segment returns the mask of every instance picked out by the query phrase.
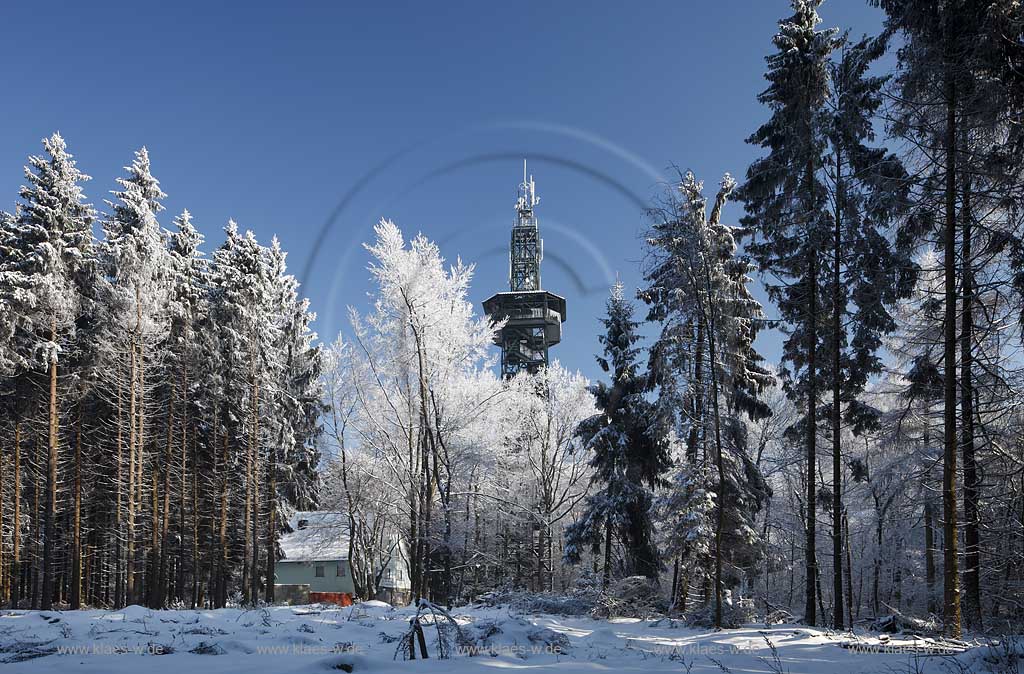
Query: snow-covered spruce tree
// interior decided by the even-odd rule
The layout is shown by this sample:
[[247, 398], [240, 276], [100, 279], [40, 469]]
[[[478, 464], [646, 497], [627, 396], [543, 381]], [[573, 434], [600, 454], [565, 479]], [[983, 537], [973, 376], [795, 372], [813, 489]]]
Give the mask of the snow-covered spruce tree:
[[690, 461], [685, 443], [678, 439], [673, 429], [670, 439], [674, 466], [668, 478], [668, 486], [659, 496], [656, 502], [662, 553], [674, 557], [671, 609], [682, 612], [687, 610], [691, 580], [698, 579], [703, 587], [708, 587], [701, 579], [707, 575], [704, 570], [714, 568], [714, 548], [716, 525], [716, 495], [711, 467], [705, 460]]
[[785, 390], [795, 400], [802, 400], [805, 412], [794, 432], [804, 435], [806, 451], [805, 621], [812, 626], [817, 623], [816, 484], [819, 391], [825, 383], [821, 372], [827, 312], [827, 281], [823, 278], [825, 255], [832, 237], [827, 188], [822, 179], [827, 143], [826, 104], [829, 94], [829, 59], [837, 44], [836, 30], [818, 30], [820, 0], [793, 0], [794, 15], [781, 21], [773, 41], [777, 51], [767, 57], [769, 86], [758, 98], [773, 114], [747, 141], [768, 151], [748, 168], [746, 181], [736, 193], [748, 213], [742, 220], [747, 238], [745, 249], [763, 272], [779, 280], [766, 286], [769, 296], [790, 328], [783, 346], [784, 366], [780, 372]]
[[23, 254], [18, 245], [17, 220], [14, 215], [0, 210], [0, 346], [0, 374], [5, 378], [12, 377], [30, 366], [23, 347], [14, 341], [20, 317], [27, 315], [30, 309], [30, 297], [27, 292], [28, 280], [21, 268], [24, 262], [19, 258]]
[[[266, 446], [262, 424], [264, 410], [281, 369], [280, 359], [273, 346], [279, 340], [280, 326], [268, 308], [273, 305], [273, 279], [269, 256], [250, 230], [241, 235], [234, 220], [228, 222], [224, 244], [215, 252], [211, 269], [211, 317], [218, 333], [219, 367], [223, 368], [222, 441], [218, 480], [220, 493], [218, 543], [219, 547], [217, 604], [225, 604], [236, 560], [241, 564], [240, 590], [246, 603], [256, 600], [260, 536], [258, 525], [261, 511], [261, 487], [266, 464]], [[234, 496], [241, 504], [241, 533], [230, 540], [226, 528], [233, 510], [230, 496]], [[239, 470], [242, 476], [242, 489], [238, 493], [230, 488]], [[232, 547], [241, 549], [240, 561], [234, 559]]]
[[598, 364], [610, 377], [610, 383], [600, 382], [590, 388], [599, 412], [580, 423], [577, 432], [592, 455], [590, 464], [594, 471], [591, 482], [597, 489], [587, 497], [584, 513], [566, 532], [565, 560], [578, 564], [585, 548], [596, 550], [603, 545], [604, 559], [603, 583], [606, 588], [611, 580], [612, 546], [614, 541], [623, 547], [626, 575], [643, 575], [657, 580], [662, 565], [656, 544], [652, 516], [655, 489], [666, 485], [665, 474], [671, 466], [667, 428], [655, 407], [645, 396], [646, 382], [638, 362], [640, 351], [636, 344], [640, 339], [631, 303], [625, 298], [622, 283], [616, 282], [607, 303], [607, 315], [601, 320], [606, 332], [600, 336], [604, 355], [597, 357]]
[[279, 513], [292, 509], [313, 510], [319, 502], [319, 477], [317, 470], [320, 457], [315, 443], [321, 431], [319, 420], [322, 409], [320, 377], [322, 366], [322, 351], [310, 326], [315, 318], [307, 300], [299, 296], [299, 282], [287, 270], [285, 254], [275, 236], [269, 251], [272, 290], [268, 310], [276, 319], [278, 326], [275, 350], [282, 364], [273, 387], [267, 430], [269, 441], [266, 475], [266, 566], [265, 601], [274, 602], [274, 572], [277, 555], [277, 539], [283, 523]]
[[[266, 505], [275, 473], [282, 475], [281, 498], [308, 507], [315, 497], [318, 355], [309, 326], [313, 318], [284, 267], [284, 253], [237, 236], [232, 269], [244, 269], [255, 258], [267, 281], [262, 301], [242, 307], [270, 329], [239, 331], [240, 320], [221, 331], [207, 309], [219, 289], [251, 285], [244, 272], [223, 274], [217, 279], [233, 281], [214, 288], [199, 250], [202, 240], [186, 213], [175, 220], [176, 232], [163, 232], [156, 220], [164, 194], [150, 170], [148, 153], [141, 149], [119, 182], [102, 223], [104, 238], [97, 246], [92, 242], [93, 209], [83, 201], [80, 172], [57, 134], [43, 142], [49, 156], [31, 158], [16, 215], [0, 213], [0, 443], [0, 597], [17, 605], [28, 596], [34, 607], [64, 600], [72, 607], [101, 604], [119, 606], [138, 600], [160, 608], [171, 598], [214, 605], [224, 594], [205, 587], [208, 568], [211, 587], [217, 587], [218, 534], [224, 532], [231, 566], [226, 575], [237, 576], [249, 540], [249, 595], [263, 578], [258, 544], [277, 550], [270, 519], [277, 509]], [[253, 412], [251, 382], [224, 344], [241, 333], [247, 337], [241, 356], [258, 353], [264, 394], [258, 411]], [[244, 490], [219, 490], [214, 478], [229, 480], [251, 447], [257, 455]], [[251, 539], [219, 524], [245, 520], [245, 495], [250, 495]], [[252, 349], [254, 331], [270, 339], [264, 349]], [[277, 471], [269, 470], [270, 448], [278, 448]]]
[[837, 59], [831, 65], [831, 84], [824, 121], [828, 143], [824, 179], [828, 189], [832, 224], [830, 253], [822, 268], [829, 268], [829, 296], [828, 360], [820, 369], [831, 385], [830, 417], [832, 453], [831, 505], [826, 509], [832, 513], [833, 628], [844, 625], [842, 557], [843, 470], [842, 437], [845, 424], [857, 435], [877, 422], [878, 411], [865, 404], [861, 396], [870, 378], [883, 369], [879, 352], [882, 336], [896, 329], [888, 307], [910, 291], [913, 281], [913, 262], [890, 244], [887, 229], [907, 211], [909, 179], [899, 159], [885, 149], [868, 146], [874, 139], [873, 125], [887, 78], [868, 75], [869, 66], [885, 52], [884, 38], [864, 38], [852, 44], [844, 34], [840, 42]]
[[[192, 394], [195, 412], [198, 416], [191, 444], [191, 452], [194, 465], [192, 506], [197, 514], [193, 523], [197, 543], [193, 561], [198, 564], [200, 577], [193, 579], [193, 594], [198, 604], [213, 607], [219, 604], [222, 590], [228, 590], [221, 582], [225, 577], [221, 572], [230, 531], [221, 516], [227, 516], [233, 506], [227, 470], [233, 470], [234, 455], [228, 442], [229, 411], [228, 394], [233, 375], [228, 366], [230, 356], [222, 345], [226, 337], [218, 322], [224, 312], [217, 312], [220, 293], [216, 285], [218, 276], [215, 255], [219, 250], [225, 265], [230, 256], [222, 249], [234, 246], [238, 237], [237, 228], [226, 232], [225, 240], [205, 264], [204, 310], [199, 314], [195, 334], [199, 355], [192, 377], [197, 384]], [[222, 536], [221, 523], [225, 526]]]
[[233, 488], [235, 482], [231, 477], [240, 473], [238, 442], [245, 390], [244, 370], [238, 362], [242, 356], [238, 351], [244, 338], [238, 331], [237, 321], [244, 309], [238, 305], [236, 288], [242, 286], [241, 273], [233, 268], [237, 249], [241, 241], [236, 222], [228, 221], [223, 242], [213, 254], [210, 266], [209, 316], [203, 330], [205, 346], [209, 350], [208, 361], [211, 365], [207, 371], [211, 378], [206, 387], [206, 395], [212, 400], [211, 413], [210, 499], [215, 512], [209, 525], [210, 543], [215, 550], [210, 586], [211, 605], [218, 608], [226, 605], [231, 584], [234, 578], [236, 527], [228, 527], [235, 512], [238, 490]]
[[290, 507], [305, 510], [315, 509], [318, 505], [320, 484], [317, 469], [321, 457], [316, 442], [322, 432], [321, 417], [324, 407], [322, 387], [320, 377], [323, 367], [323, 348], [316, 343], [318, 336], [311, 328], [317, 314], [310, 309], [309, 300], [299, 295], [300, 286], [296, 278], [288, 272], [284, 263], [286, 255], [275, 237], [270, 250], [272, 263], [282, 310], [278, 317], [282, 324], [280, 352], [285, 359], [280, 389], [284, 393], [278, 413], [288, 426], [286, 433], [291, 437], [282, 441], [283, 454], [280, 467], [283, 481], [281, 497]]
[[81, 312], [75, 327], [75, 340], [66, 351], [63, 384], [67, 423], [65, 436], [69, 447], [69, 460], [61, 468], [68, 484], [62, 506], [66, 528], [62, 527], [61, 562], [57, 577], [65, 584], [58, 592], [74, 610], [81, 608], [87, 587], [84, 573], [87, 567], [89, 536], [95, 529], [103, 526], [105, 514], [110, 505], [104, 480], [107, 456], [99, 445], [104, 429], [97, 421], [108, 408], [101, 387], [100, 371], [104, 364], [101, 345], [105, 326], [100, 308], [102, 299], [101, 269], [94, 259], [83, 267], [79, 283]]
[[104, 333], [100, 339], [105, 365], [99, 369], [110, 405], [115, 408], [118, 504], [124, 501], [126, 507], [123, 593], [119, 575], [116, 596], [129, 603], [144, 599], [152, 605], [158, 549], [158, 511], [154, 506], [160, 461], [154, 453], [159, 435], [155, 431], [163, 409], [156, 392], [162, 380], [162, 348], [170, 326], [171, 259], [167, 250], [165, 236], [155, 217], [163, 208], [161, 200], [166, 196], [151, 173], [148, 150], [141, 148], [118, 182], [119, 188], [108, 203], [112, 212], [103, 222], [104, 237], [100, 245], [100, 261], [104, 279], [101, 290]]
[[[16, 317], [15, 296], [21, 283], [20, 274], [9, 268], [14, 252], [10, 245], [14, 219], [12, 215], [0, 210], [0, 400], [4, 401], [0, 406], [0, 442], [7, 442], [7, 438], [11, 436], [14, 416], [13, 411], [11, 386], [15, 374], [21, 369], [18, 357], [12, 341]], [[6, 543], [7, 521], [7, 505], [19, 497], [20, 474], [12, 477], [8, 472], [7, 456], [0, 454], [0, 568], [4, 568], [8, 561]], [[7, 574], [0, 571], [0, 602], [6, 601], [10, 594]], [[12, 458], [20, 452], [18, 446], [12, 446], [10, 453]], [[11, 525], [13, 539], [13, 530], [16, 525], [13, 521]], [[13, 482], [12, 488], [8, 491], [8, 485]], [[10, 439], [12, 445], [19, 444]]]
[[[27, 320], [34, 311], [30, 280], [23, 256], [28, 251], [21, 249], [17, 219], [4, 211], [0, 216], [0, 346], [0, 412], [4, 421], [3, 432], [7, 433], [10, 459], [5, 469], [5, 482], [11, 487], [4, 501], [10, 504], [10, 554], [4, 558], [10, 569], [10, 587], [7, 595], [12, 608], [18, 607], [21, 599], [23, 568], [22, 542], [26, 515], [22, 505], [22, 485], [27, 482], [26, 475], [30, 469], [22, 452], [22, 445], [31, 433], [28, 426], [40, 401], [38, 380], [42, 375], [33, 355], [37, 344], [37, 339], [32, 331], [25, 329]], [[0, 526], [0, 550], [3, 546], [2, 531], [8, 526], [6, 520]]]
[[93, 259], [91, 226], [96, 213], [85, 200], [81, 184], [90, 178], [78, 170], [62, 136], [56, 133], [43, 141], [46, 156], [31, 156], [25, 170], [27, 185], [20, 189], [21, 200], [8, 244], [13, 259], [5, 261], [5, 271], [21, 289], [18, 293], [28, 311], [17, 317], [12, 344], [32, 370], [47, 372], [47, 382], [39, 382], [48, 393], [47, 408], [45, 498], [43, 509], [43, 540], [40, 572], [42, 579], [37, 605], [45, 610], [52, 607], [55, 591], [58, 491], [58, 466], [60, 462], [60, 426], [61, 402], [58, 395], [58, 374], [61, 355], [72, 349], [76, 323], [82, 315], [82, 300]]
[[[762, 308], [749, 291], [751, 264], [737, 255], [733, 228], [720, 224], [721, 212], [736, 183], [726, 174], [711, 213], [707, 215], [702, 183], [688, 172], [649, 214], [654, 222], [647, 237], [648, 261], [645, 278], [648, 284], [638, 295], [650, 306], [648, 319], [659, 324], [662, 332], [651, 351], [650, 384], [659, 391], [658, 414], [679, 434], [688, 436], [687, 460], [676, 481], [681, 494], [669, 498], [699, 503], [703, 492], [714, 493], [714, 543], [700, 542], [697, 546], [713, 553], [714, 573], [708, 578], [714, 585], [715, 625], [721, 627], [724, 583], [737, 584], [744, 569], [755, 571], [763, 554], [754, 520], [768, 494], [767, 485], [748, 455], [744, 417], [757, 421], [772, 413], [758, 396], [773, 381], [752, 345], [763, 320]], [[682, 557], [693, 537], [686, 537], [673, 552]], [[712, 462], [716, 481], [702, 488], [697, 481], [710, 477]], [[699, 557], [688, 561], [698, 569], [706, 565]], [[698, 522], [691, 529], [698, 533], [707, 527]], [[680, 390], [687, 391], [682, 406], [678, 402]], [[732, 567], [727, 577], [722, 574], [725, 562]], [[686, 583], [678, 583], [684, 598]]]
[[[165, 387], [163, 393], [166, 399], [167, 427], [163, 490], [164, 494], [161, 533], [160, 581], [161, 594], [171, 587], [171, 596], [176, 600], [196, 606], [199, 548], [198, 531], [198, 483], [200, 479], [196, 443], [197, 426], [203, 410], [196, 400], [201, 384], [199, 377], [203, 352], [197, 332], [208, 311], [208, 268], [201, 249], [203, 237], [193, 224], [191, 214], [186, 210], [173, 220], [174, 228], [169, 237], [169, 248], [171, 272], [170, 295], [171, 322], [165, 348]], [[171, 563], [171, 537], [176, 541], [173, 582], [166, 577]], [[171, 525], [171, 493], [176, 490], [174, 521]], [[193, 582], [190, 588], [185, 586], [187, 569], [191, 569]], [[162, 595], [157, 604], [165, 603]]]

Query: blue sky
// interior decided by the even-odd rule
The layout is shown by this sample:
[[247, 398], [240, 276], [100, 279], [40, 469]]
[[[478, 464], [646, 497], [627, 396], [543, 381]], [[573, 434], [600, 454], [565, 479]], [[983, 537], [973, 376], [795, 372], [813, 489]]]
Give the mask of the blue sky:
[[[608, 287], [617, 272], [632, 291], [640, 281], [642, 204], [655, 194], [671, 163], [693, 171], [706, 182], [710, 198], [723, 171], [741, 178], [757, 151], [743, 141], [768, 115], [755, 99], [764, 86], [764, 61], [778, 19], [790, 13], [784, 0], [680, 2], [364, 3], [9, 3], [0, 53], [6, 87], [0, 131], [0, 208], [13, 209], [26, 155], [40, 151], [39, 139], [59, 129], [92, 181], [87, 192], [99, 206], [135, 149], [146, 144], [167, 197], [163, 225], [184, 207], [192, 212], [212, 251], [229, 216], [267, 242], [277, 234], [319, 317], [316, 329], [328, 341], [346, 326], [346, 306], [366, 307], [368, 257], [360, 246], [381, 216], [393, 219], [410, 236], [420, 231], [441, 243], [445, 256], [477, 263], [473, 302], [507, 287], [506, 251], [522, 157], [528, 158], [542, 202], [537, 210], [545, 242], [544, 286], [569, 301], [563, 343], [552, 352], [565, 365], [595, 378], [598, 322]], [[854, 34], [878, 32], [882, 14], [860, 0], [830, 0], [821, 8], [825, 24], [851, 28]], [[779, 336], [766, 334], [758, 342], [767, 358], [778, 359]], [[739, 208], [729, 208], [726, 219], [737, 220]]]

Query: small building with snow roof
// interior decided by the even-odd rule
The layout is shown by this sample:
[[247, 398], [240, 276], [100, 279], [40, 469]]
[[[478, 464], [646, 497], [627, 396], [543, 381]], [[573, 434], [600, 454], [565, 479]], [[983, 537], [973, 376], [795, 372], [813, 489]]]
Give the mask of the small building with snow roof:
[[[298, 511], [288, 519], [287, 532], [280, 536], [279, 545], [282, 556], [275, 564], [275, 595], [279, 601], [295, 604], [318, 602], [350, 605], [356, 596], [350, 559], [350, 525], [347, 513], [330, 511]], [[368, 589], [371, 596], [360, 598], [381, 600], [394, 604], [404, 604], [410, 600], [411, 592], [407, 547], [401, 536], [395, 531], [384, 539], [382, 548], [374, 552], [373, 588]]]
[[300, 511], [293, 514], [288, 525], [290, 532], [283, 534], [278, 542], [283, 556], [275, 565], [275, 585], [289, 590], [278, 594], [294, 598], [303, 594], [297, 589], [308, 586], [308, 601], [347, 605], [352, 602], [354, 591], [351, 568], [348, 557], [349, 545], [349, 523], [346, 513], [322, 511]]

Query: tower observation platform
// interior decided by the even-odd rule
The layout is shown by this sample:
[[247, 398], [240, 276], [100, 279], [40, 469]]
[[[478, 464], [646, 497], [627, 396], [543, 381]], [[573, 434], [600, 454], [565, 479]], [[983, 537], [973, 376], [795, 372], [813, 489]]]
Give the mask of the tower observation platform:
[[542, 289], [540, 267], [543, 257], [543, 244], [534, 210], [538, 203], [533, 176], [528, 176], [524, 159], [524, 181], [520, 184], [516, 206], [516, 219], [512, 228], [509, 257], [509, 291], [497, 293], [483, 302], [484, 313], [496, 321], [507, 319], [506, 323], [494, 340], [501, 348], [501, 368], [503, 377], [510, 378], [522, 370], [533, 372], [549, 364], [549, 348], [561, 341], [561, 323], [566, 320], [566, 300], [560, 296]]

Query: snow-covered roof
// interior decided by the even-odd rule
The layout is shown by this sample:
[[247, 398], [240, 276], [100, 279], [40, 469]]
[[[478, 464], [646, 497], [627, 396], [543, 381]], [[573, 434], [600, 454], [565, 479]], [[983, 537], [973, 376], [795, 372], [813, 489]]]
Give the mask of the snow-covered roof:
[[285, 561], [325, 561], [344, 560], [348, 558], [349, 535], [349, 524], [347, 514], [339, 512], [317, 511], [297, 511], [289, 520], [290, 533], [282, 534], [279, 543]]

